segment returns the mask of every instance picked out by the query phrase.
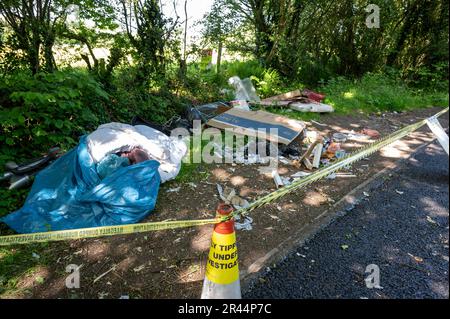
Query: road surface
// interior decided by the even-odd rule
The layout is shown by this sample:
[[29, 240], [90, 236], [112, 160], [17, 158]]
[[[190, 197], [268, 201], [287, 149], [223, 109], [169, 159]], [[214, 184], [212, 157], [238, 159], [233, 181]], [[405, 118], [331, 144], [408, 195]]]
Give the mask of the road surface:
[[[368, 193], [366, 197], [348, 213], [318, 233], [302, 247], [293, 252], [283, 261], [274, 267], [267, 268], [260, 278], [244, 292], [243, 298], [355, 298], [359, 299], [402, 298], [449, 298], [449, 281], [448, 276], [449, 264], [449, 211], [448, 156], [436, 142], [417, 152], [381, 185]], [[369, 281], [369, 289], [365, 280]]]

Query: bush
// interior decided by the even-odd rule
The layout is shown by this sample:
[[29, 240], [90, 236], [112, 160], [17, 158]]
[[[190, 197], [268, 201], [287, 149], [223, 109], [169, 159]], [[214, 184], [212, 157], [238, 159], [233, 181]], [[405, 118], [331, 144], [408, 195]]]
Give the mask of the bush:
[[78, 137], [96, 128], [100, 123], [108, 121], [110, 117], [110, 112], [106, 107], [109, 97], [99, 84], [86, 73], [74, 71], [64, 71], [66, 72], [40, 73], [33, 76], [27, 73], [18, 73], [4, 77], [0, 83], [0, 145], [0, 163], [18, 154], [22, 156], [33, 156], [41, 152], [45, 152], [48, 148], [57, 145], [67, 149], [77, 144]]

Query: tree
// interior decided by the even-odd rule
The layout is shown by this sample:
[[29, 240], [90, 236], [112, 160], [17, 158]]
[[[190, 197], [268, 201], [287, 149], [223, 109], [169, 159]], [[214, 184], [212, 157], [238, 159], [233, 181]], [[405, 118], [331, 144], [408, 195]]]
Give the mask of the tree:
[[145, 82], [152, 75], [164, 76], [166, 64], [166, 49], [170, 47], [171, 41], [178, 24], [178, 18], [174, 21], [165, 17], [162, 12], [161, 3], [156, 0], [144, 0], [140, 1], [128, 0], [119, 0], [121, 17], [120, 20], [124, 26], [125, 31], [131, 45], [135, 50], [135, 57], [139, 64], [140, 74], [139, 73], [140, 80]]
[[235, 25], [236, 21], [232, 16], [232, 11], [228, 9], [224, 1], [216, 0], [213, 4], [211, 10], [206, 14], [205, 14], [202, 22], [203, 24], [202, 35], [203, 39], [207, 44], [211, 44], [217, 48], [217, 54], [216, 69], [217, 73], [220, 73], [222, 54], [223, 47], [226, 40], [232, 33], [235, 29]]
[[2, 0], [0, 3], [0, 13], [7, 24], [13, 31], [13, 38], [12, 42], [15, 49], [23, 50], [25, 54], [30, 68], [33, 74], [39, 72], [42, 65], [44, 70], [49, 71], [53, 71], [56, 67], [55, 61], [53, 55], [52, 50], [56, 37], [56, 26], [61, 20], [65, 19], [66, 13], [65, 1], [53, 0], [45, 0], [41, 1], [29, 0]]

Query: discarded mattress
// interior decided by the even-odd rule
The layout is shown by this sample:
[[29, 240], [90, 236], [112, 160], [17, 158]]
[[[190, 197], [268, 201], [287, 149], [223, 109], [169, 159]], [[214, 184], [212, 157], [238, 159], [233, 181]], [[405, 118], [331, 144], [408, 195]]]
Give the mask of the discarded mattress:
[[23, 207], [1, 219], [5, 223], [19, 233], [43, 232], [52, 230], [72, 229], [134, 223], [140, 221], [154, 209], [161, 179], [158, 173], [159, 163], [154, 160], [148, 160], [137, 164], [122, 167], [118, 166], [115, 170], [110, 172], [102, 180], [98, 175], [95, 161], [88, 149], [87, 136], [82, 136], [79, 145], [58, 159], [45, 169], [38, 173]]
[[324, 94], [319, 93], [306, 89], [302, 90], [297, 90], [271, 97], [261, 100], [258, 104], [265, 107], [289, 107], [294, 110], [302, 112], [308, 112], [325, 113], [334, 112], [334, 108], [330, 105], [322, 103], [323, 99], [326, 98]]
[[134, 148], [138, 147], [145, 151], [151, 159], [157, 160], [160, 164], [158, 170], [162, 183], [167, 181], [176, 177], [181, 167], [181, 161], [187, 151], [187, 147], [185, 143], [176, 137], [170, 137], [159, 131], [150, 127], [142, 125], [138, 125], [134, 126], [120, 123], [108, 123], [100, 126], [93, 132], [87, 136], [87, 148], [94, 162], [97, 163], [104, 158], [107, 154], [130, 151]]

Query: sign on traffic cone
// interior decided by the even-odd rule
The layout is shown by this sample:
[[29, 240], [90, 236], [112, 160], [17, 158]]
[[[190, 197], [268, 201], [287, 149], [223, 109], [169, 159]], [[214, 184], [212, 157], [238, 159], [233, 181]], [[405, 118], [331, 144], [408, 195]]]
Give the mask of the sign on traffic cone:
[[[201, 298], [204, 299], [241, 299], [241, 294], [237, 256], [236, 237], [234, 227], [234, 219], [229, 220], [215, 225], [212, 237], [211, 243]], [[217, 209], [217, 213], [222, 216], [228, 216], [233, 210], [232, 206], [227, 204], [221, 203]]]

